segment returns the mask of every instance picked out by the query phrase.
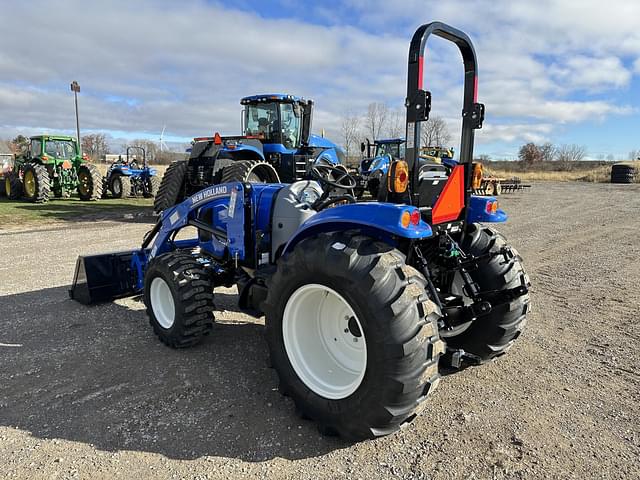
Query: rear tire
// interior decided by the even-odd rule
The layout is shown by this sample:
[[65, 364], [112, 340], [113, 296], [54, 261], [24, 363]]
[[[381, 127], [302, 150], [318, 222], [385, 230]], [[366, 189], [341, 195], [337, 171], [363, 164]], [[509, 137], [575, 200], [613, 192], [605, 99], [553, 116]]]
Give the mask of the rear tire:
[[98, 201], [102, 196], [102, 189], [103, 181], [102, 176], [99, 172], [98, 168], [95, 165], [86, 163], [88, 164], [82, 164], [78, 169], [78, 193], [81, 200], [86, 201]]
[[151, 325], [155, 333], [163, 343], [173, 348], [183, 348], [192, 346], [202, 341], [203, 337], [211, 331], [214, 321], [214, 298], [213, 287], [209, 273], [190, 253], [177, 251], [160, 255], [151, 261], [145, 275], [144, 290], [144, 300]]
[[161, 182], [154, 199], [154, 211], [158, 213], [179, 203], [184, 200], [187, 165], [187, 161], [183, 160], [179, 160], [171, 163], [163, 175]]
[[26, 201], [27, 200], [34, 203], [44, 203], [48, 201], [51, 195], [51, 191], [50, 178], [47, 169], [42, 165], [35, 163], [30, 163], [25, 166], [23, 172], [23, 190]]
[[220, 183], [237, 182], [260, 183], [279, 183], [280, 181], [278, 174], [272, 165], [265, 161], [251, 160], [238, 160], [223, 168]]
[[145, 198], [149, 198], [154, 197], [157, 193], [159, 189], [160, 185], [160, 178], [156, 176], [152, 176], [148, 178], [147, 183], [147, 191], [144, 195]]
[[[529, 293], [494, 305], [490, 313], [478, 317], [463, 331], [451, 337], [444, 331], [439, 332], [451, 349], [461, 349], [477, 357], [479, 363], [484, 363], [505, 354], [519, 336], [526, 324], [526, 316], [529, 311], [530, 300]], [[465, 253], [479, 256], [489, 253], [495, 253], [505, 248], [505, 254], [492, 256], [478, 263], [478, 268], [468, 271], [481, 291], [503, 291], [530, 285], [529, 278], [524, 269], [520, 255], [512, 247], [508, 246], [504, 237], [493, 229], [476, 224], [471, 224], [460, 246]]]
[[113, 198], [120, 198], [127, 197], [131, 196], [132, 191], [132, 187], [131, 178], [127, 176], [118, 174], [113, 174], [110, 181], [109, 189]]
[[424, 278], [414, 269], [406, 265], [404, 255], [387, 244], [355, 233], [339, 232], [305, 239], [278, 261], [276, 273], [268, 280], [268, 297], [263, 305], [271, 362], [278, 374], [281, 392], [292, 397], [299, 415], [315, 421], [322, 433], [336, 433], [350, 440], [373, 438], [392, 433], [413, 419], [424, 406], [424, 401], [439, 383], [438, 361], [445, 344], [438, 337], [437, 321], [439, 317], [436, 305], [427, 297]]
[[5, 192], [7, 196], [10, 200], [18, 200], [21, 198], [23, 191], [23, 186], [22, 182], [19, 177], [15, 172], [11, 172], [5, 176]]

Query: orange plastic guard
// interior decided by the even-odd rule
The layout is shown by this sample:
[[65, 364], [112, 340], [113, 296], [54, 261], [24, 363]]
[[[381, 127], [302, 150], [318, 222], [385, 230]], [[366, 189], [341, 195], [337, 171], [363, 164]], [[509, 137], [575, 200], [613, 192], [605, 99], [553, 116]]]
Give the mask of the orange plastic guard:
[[438, 224], [457, 220], [464, 205], [464, 166], [458, 164], [453, 170], [447, 182], [432, 211], [432, 224]]

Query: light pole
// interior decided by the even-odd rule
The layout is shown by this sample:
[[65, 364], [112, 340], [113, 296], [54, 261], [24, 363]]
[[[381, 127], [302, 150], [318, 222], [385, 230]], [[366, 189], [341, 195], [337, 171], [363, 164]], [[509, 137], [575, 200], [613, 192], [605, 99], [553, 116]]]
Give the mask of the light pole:
[[81, 144], [80, 135], [79, 121], [78, 110], [78, 102], [77, 95], [80, 91], [80, 85], [74, 80], [71, 84], [71, 91], [74, 92], [75, 102], [76, 123], [77, 131], [77, 137], [78, 147], [79, 149]]

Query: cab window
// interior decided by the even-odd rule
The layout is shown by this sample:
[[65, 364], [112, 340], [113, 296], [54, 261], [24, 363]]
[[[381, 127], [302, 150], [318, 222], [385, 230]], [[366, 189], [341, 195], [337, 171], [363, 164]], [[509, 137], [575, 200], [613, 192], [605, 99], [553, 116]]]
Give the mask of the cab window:
[[41, 151], [42, 146], [41, 141], [38, 139], [32, 139], [31, 142], [30, 148], [30, 152], [32, 157], [36, 157], [40, 156], [42, 149]]
[[286, 148], [295, 148], [299, 143], [301, 131], [300, 113], [295, 111], [293, 103], [283, 103], [281, 106], [281, 124], [282, 142]]

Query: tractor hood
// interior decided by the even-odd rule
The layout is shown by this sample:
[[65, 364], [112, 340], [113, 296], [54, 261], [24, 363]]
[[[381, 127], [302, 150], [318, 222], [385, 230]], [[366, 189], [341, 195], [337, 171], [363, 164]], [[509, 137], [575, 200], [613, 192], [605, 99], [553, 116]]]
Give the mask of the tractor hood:
[[311, 134], [309, 137], [309, 147], [330, 148], [339, 148], [336, 144], [325, 138], [315, 134]]

